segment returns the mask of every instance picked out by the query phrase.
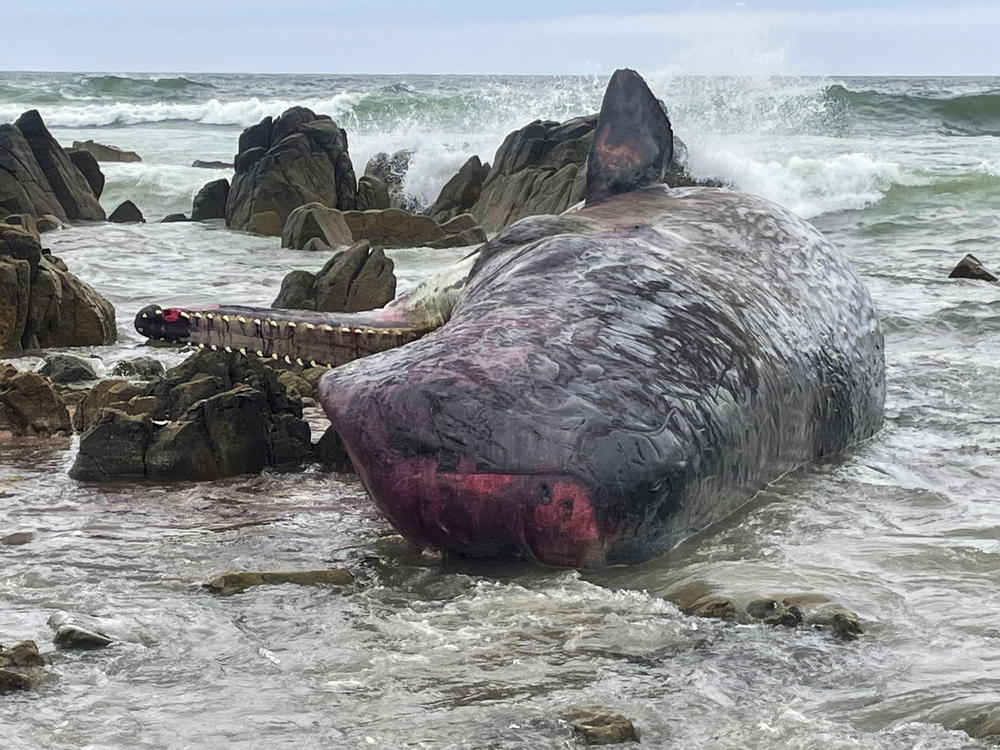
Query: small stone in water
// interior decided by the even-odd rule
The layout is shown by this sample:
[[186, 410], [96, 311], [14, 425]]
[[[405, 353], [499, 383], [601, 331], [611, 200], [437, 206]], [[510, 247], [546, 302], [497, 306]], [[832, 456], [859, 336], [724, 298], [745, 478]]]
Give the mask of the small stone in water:
[[32, 686], [32, 680], [27, 676], [18, 672], [6, 669], [0, 669], [0, 693], [4, 693], [19, 690], [29, 690]]
[[27, 640], [18, 643], [11, 647], [7, 648], [0, 645], [0, 667], [22, 667], [43, 666], [45, 663], [44, 658], [39, 654], [37, 644], [32, 640]]
[[581, 736], [588, 745], [601, 745], [614, 744], [632, 741], [639, 742], [639, 736], [638, 732], [630, 720], [622, 715], [603, 707], [593, 706], [571, 708], [562, 715], [570, 724], [576, 733]]
[[32, 532], [15, 532], [0, 538], [0, 545], [11, 546], [17, 546], [26, 544], [30, 542], [35, 538], [35, 534]]
[[66, 624], [59, 627], [53, 639], [58, 646], [69, 649], [93, 649], [106, 647], [112, 643], [113, 639], [103, 633], [87, 630], [78, 626]]
[[241, 593], [250, 587], [268, 584], [276, 585], [286, 583], [301, 585], [312, 585], [325, 584], [342, 586], [352, 583], [355, 577], [346, 569], [330, 569], [313, 571], [233, 571], [216, 576], [205, 583], [204, 587], [217, 594], [226, 595]]

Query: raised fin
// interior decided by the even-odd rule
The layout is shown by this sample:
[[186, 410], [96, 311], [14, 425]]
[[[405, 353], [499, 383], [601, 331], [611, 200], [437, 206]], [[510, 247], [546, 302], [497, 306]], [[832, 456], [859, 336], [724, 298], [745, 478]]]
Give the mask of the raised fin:
[[640, 75], [631, 69], [618, 69], [611, 77], [604, 96], [587, 164], [587, 176], [585, 196], [587, 206], [620, 193], [662, 182], [673, 156], [673, 137], [671, 125], [662, 107]]

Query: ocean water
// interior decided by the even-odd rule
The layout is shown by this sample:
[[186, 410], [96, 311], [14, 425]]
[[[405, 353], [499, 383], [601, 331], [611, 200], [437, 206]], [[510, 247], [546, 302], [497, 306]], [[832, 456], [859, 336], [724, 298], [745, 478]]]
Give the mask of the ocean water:
[[[45, 683], [30, 693], [0, 696], [0, 735], [5, 746], [23, 748], [345, 747], [484, 748], [577, 747], [559, 713], [578, 704], [609, 705], [635, 720], [647, 748], [976, 748], [992, 746], [967, 734], [1000, 734], [1000, 416], [1000, 290], [993, 285], [945, 278], [967, 251], [1000, 268], [1000, 78], [679, 78], [649, 79], [689, 148], [691, 172], [779, 202], [812, 221], [851, 257], [872, 290], [887, 332], [888, 397], [886, 427], [863, 446], [781, 478], [736, 516], [662, 559], [640, 567], [579, 573], [513, 563], [434, 561], [396, 537], [350, 475], [272, 474], [196, 484], [77, 484], [66, 476], [77, 441], [0, 445], [0, 533], [35, 531], [31, 544], [0, 548], [0, 642], [48, 638], [51, 615], [89, 618], [118, 639], [109, 650], [54, 654]], [[0, 73], [0, 123], [37, 107], [60, 143], [89, 138], [139, 152], [142, 164], [106, 164], [105, 208], [132, 198], [150, 221], [189, 208], [199, 186], [229, 172], [190, 168], [192, 160], [231, 160], [241, 128], [298, 103], [332, 116], [347, 130], [357, 173], [376, 151], [414, 150], [405, 190], [425, 204], [472, 153], [489, 162], [506, 133], [536, 118], [562, 119], [597, 111], [605, 82], [602, 78], [56, 74]], [[278, 240], [229, 232], [217, 223], [149, 225], [81, 225], [44, 237], [49, 247], [117, 306], [120, 342], [84, 351], [101, 369], [147, 348], [130, 327], [133, 312], [150, 302], [268, 304], [288, 269], [319, 267], [327, 258], [278, 248]], [[664, 595], [694, 582], [726, 595], [824, 594], [859, 614], [867, 632], [850, 644], [819, 632], [729, 624], [684, 616]], [[203, 592], [198, 583], [229, 568], [313, 568], [346, 564], [359, 579], [347, 593], [281, 585], [222, 599]], [[460, 255], [462, 251], [393, 250], [402, 289]], [[152, 353], [172, 364], [185, 352], [157, 347]]]

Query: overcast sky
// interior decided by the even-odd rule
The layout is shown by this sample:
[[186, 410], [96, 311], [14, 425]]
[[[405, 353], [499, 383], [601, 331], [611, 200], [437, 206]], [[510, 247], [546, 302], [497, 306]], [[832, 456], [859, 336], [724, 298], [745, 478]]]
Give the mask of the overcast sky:
[[623, 65], [649, 72], [692, 74], [969, 75], [1000, 74], [1000, 3], [880, 0], [833, 2], [675, 0], [506, 0], [497, 3], [480, 0], [188, 0], [12, 0], [4, 9], [5, 38], [0, 48], [0, 70], [48, 70], [128, 72], [499, 73], [605, 73]]

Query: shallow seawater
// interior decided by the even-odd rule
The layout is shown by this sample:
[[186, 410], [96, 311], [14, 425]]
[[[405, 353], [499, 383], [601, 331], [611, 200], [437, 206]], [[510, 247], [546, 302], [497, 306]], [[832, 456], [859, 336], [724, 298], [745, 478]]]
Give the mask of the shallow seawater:
[[[310, 471], [178, 484], [81, 484], [67, 478], [76, 440], [0, 445], [0, 534], [34, 531], [29, 544], [0, 548], [0, 643], [34, 637], [52, 659], [37, 690], [0, 697], [0, 735], [5, 746], [30, 748], [343, 747], [483, 748], [580, 747], [559, 715], [571, 705], [604, 704], [633, 719], [647, 748], [989, 748], [970, 736], [1000, 722], [1000, 421], [995, 404], [1000, 388], [1000, 292], [996, 286], [945, 278], [965, 251], [1000, 266], [995, 208], [1000, 201], [993, 134], [954, 136], [904, 120], [922, 96], [944, 100], [993, 83], [885, 81], [846, 81], [846, 94], [811, 81], [761, 85], [743, 102], [721, 101], [683, 80], [661, 84], [678, 127], [705, 117], [713, 126], [688, 138], [696, 171], [721, 172], [738, 187], [786, 203], [808, 217], [854, 260], [873, 293], [885, 326], [888, 373], [887, 419], [882, 432], [853, 450], [782, 477], [735, 516], [662, 558], [639, 567], [593, 572], [550, 570], [516, 562], [437, 560], [408, 545], [377, 513], [354, 477]], [[106, 370], [122, 357], [149, 352], [172, 365], [186, 354], [172, 347], [149, 348], [131, 329], [131, 315], [149, 302], [268, 304], [289, 268], [318, 269], [328, 258], [278, 248], [276, 242], [207, 225], [81, 226], [46, 236], [46, 243], [76, 273], [114, 301], [119, 317], [119, 343], [83, 351]], [[823, 594], [860, 615], [866, 631], [858, 641], [844, 642], [825, 632], [731, 624], [685, 616], [665, 596], [691, 582], [727, 595]], [[358, 579], [346, 589], [281, 585], [218, 598], [200, 587], [212, 575], [231, 569], [311, 569], [349, 567]], [[223, 158], [239, 126], [200, 123], [191, 148], [162, 145], [161, 162], [182, 171], [191, 158]], [[100, 652], [56, 652], [50, 642], [53, 615], [95, 624], [117, 641]], [[135, 147], [178, 125], [145, 124], [98, 129], [80, 121], [65, 133]], [[402, 290], [465, 251], [393, 251]], [[182, 179], [171, 196], [148, 190], [150, 218], [190, 206]], [[108, 168], [117, 196], [144, 189], [139, 168]], [[849, 113], [898, 106], [886, 124], [831, 110], [830, 96]], [[733, 120], [753, 115], [753, 132], [739, 133]], [[590, 82], [578, 88], [580, 106], [590, 104]], [[878, 99], [886, 88], [912, 99]], [[450, 119], [440, 132], [462, 132]], [[572, 102], [552, 107], [573, 115]]]

